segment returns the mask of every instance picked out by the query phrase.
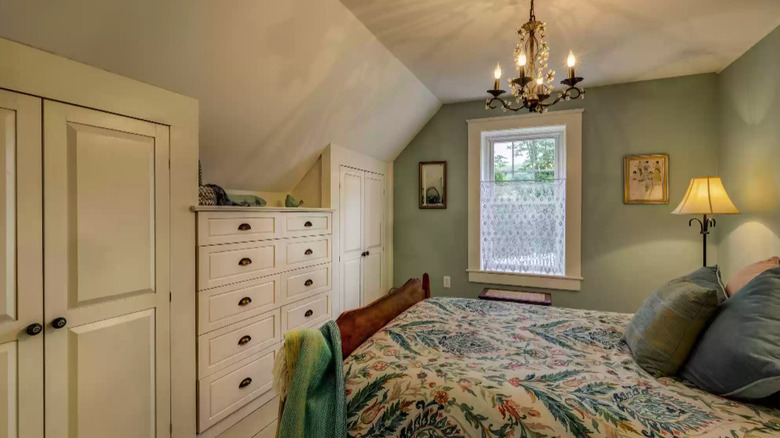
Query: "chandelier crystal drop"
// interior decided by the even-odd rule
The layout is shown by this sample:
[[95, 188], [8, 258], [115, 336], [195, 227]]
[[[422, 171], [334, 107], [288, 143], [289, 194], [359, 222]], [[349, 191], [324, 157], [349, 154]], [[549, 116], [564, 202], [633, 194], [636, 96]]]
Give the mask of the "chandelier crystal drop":
[[501, 106], [504, 111], [518, 111], [525, 109], [533, 113], [544, 113], [546, 109], [562, 100], [568, 100], [584, 98], [585, 90], [576, 85], [583, 81], [583, 77], [576, 77], [575, 70], [576, 59], [572, 51], [567, 57], [568, 77], [560, 83], [567, 87], [558, 92], [554, 100], [549, 100], [555, 92], [553, 83], [555, 76], [555, 71], [548, 68], [550, 50], [546, 40], [546, 23], [536, 20], [534, 6], [534, 0], [531, 0], [530, 16], [529, 21], [517, 29], [518, 41], [514, 57], [519, 77], [509, 79], [509, 85], [513, 96], [518, 106], [512, 106], [511, 100], [500, 97], [507, 92], [500, 89], [501, 67], [497, 64], [494, 74], [495, 80], [493, 89], [487, 91], [492, 97], [486, 100], [486, 109], [495, 109]]

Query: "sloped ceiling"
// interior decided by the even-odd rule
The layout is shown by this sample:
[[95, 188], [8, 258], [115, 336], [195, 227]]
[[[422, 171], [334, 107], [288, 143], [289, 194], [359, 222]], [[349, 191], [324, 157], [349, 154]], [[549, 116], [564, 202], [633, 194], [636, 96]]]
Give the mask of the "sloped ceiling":
[[205, 180], [238, 190], [289, 191], [300, 179], [330, 142], [384, 160], [393, 160], [440, 106], [440, 101], [337, 0], [67, 0], [0, 0], [0, 36], [196, 98], [201, 107], [200, 150]]
[[[559, 81], [566, 72], [565, 60], [570, 48], [579, 56], [579, 73], [586, 78], [585, 87], [709, 72], [719, 72], [780, 24], [780, 0], [536, 0], [536, 18], [548, 23], [548, 35], [551, 48], [550, 67], [557, 71]], [[530, 0], [341, 0], [359, 19], [445, 103], [486, 97], [486, 89], [492, 87], [492, 73], [498, 60], [504, 68], [506, 82], [513, 64], [512, 54], [516, 43], [515, 29], [528, 20]]]

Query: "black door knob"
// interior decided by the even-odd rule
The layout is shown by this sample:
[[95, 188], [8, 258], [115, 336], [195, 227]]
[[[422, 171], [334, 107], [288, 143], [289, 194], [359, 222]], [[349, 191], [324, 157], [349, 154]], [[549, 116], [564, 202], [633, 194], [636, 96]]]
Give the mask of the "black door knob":
[[63, 317], [58, 317], [53, 320], [51, 324], [54, 329], [60, 329], [66, 326], [67, 322], [67, 320]]
[[43, 326], [42, 325], [38, 323], [34, 323], [27, 326], [25, 330], [28, 335], [33, 336], [40, 334], [43, 330]]

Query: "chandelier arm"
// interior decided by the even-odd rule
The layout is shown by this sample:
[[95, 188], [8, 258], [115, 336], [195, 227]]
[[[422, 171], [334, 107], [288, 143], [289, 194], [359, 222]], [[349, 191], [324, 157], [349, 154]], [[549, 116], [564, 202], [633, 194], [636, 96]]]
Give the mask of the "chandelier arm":
[[[556, 104], [560, 101], [567, 98], [575, 100], [579, 98], [584, 94], [584, 90], [583, 90], [578, 87], [569, 87], [561, 92], [554, 101], [550, 102], [539, 102], [539, 106], [546, 108], [552, 106]], [[573, 90], [577, 91], [576, 98], [569, 93]]]
[[513, 107], [504, 100], [498, 97], [495, 97], [490, 99], [486, 102], [486, 106], [492, 109], [496, 109], [500, 106], [493, 106], [494, 101], [498, 101], [504, 109], [516, 112], [528, 107], [524, 102], [523, 106], [517, 107]]

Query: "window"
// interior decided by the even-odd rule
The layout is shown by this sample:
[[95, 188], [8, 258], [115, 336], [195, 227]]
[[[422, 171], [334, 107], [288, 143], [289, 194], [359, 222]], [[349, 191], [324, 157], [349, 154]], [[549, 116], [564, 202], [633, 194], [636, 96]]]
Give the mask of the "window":
[[496, 133], [489, 137], [485, 143], [481, 188], [481, 213], [480, 230], [481, 242], [480, 267], [484, 271], [565, 276], [565, 179], [559, 177], [565, 175], [561, 157], [565, 147], [563, 140], [564, 126], [540, 129], [515, 130], [508, 134]]
[[520, 285], [575, 290], [580, 287], [580, 211], [581, 111], [562, 111], [557, 114], [506, 117], [469, 121], [469, 170], [469, 277], [472, 282]]
[[560, 136], [546, 135], [538, 136], [524, 135], [520, 134], [513, 138], [492, 142], [492, 163], [486, 162], [493, 170], [493, 180], [497, 182], [510, 181], [551, 181], [555, 179], [560, 166], [557, 153], [560, 149]]

